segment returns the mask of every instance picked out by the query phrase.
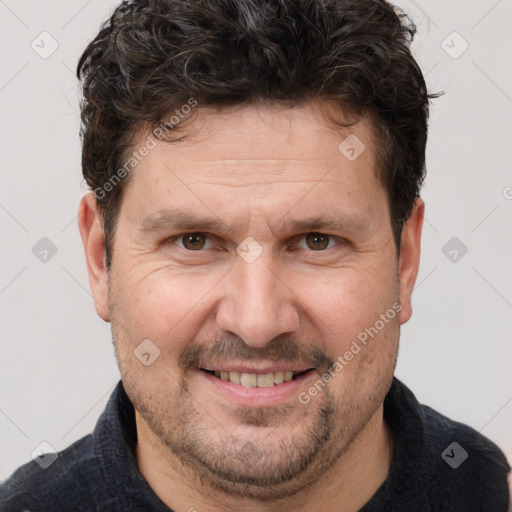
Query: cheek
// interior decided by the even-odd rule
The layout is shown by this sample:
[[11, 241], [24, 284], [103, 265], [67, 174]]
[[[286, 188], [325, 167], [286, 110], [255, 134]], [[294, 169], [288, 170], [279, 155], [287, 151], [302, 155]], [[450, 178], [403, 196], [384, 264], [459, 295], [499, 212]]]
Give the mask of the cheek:
[[393, 287], [382, 285], [378, 290], [375, 284], [369, 287], [368, 282], [355, 279], [331, 283], [328, 293], [324, 290], [317, 295], [318, 299], [312, 294], [308, 304], [320, 320], [316, 322], [328, 355], [335, 363], [331, 380], [329, 384], [329, 392], [341, 403], [351, 404], [364, 403], [378, 390], [384, 389], [391, 379], [396, 363], [399, 334], [399, 326], [398, 322], [400, 307]]
[[126, 273], [121, 286], [116, 286], [116, 301], [118, 312], [117, 318], [119, 322], [128, 326], [131, 340], [135, 344], [136, 340], [148, 338], [158, 345], [161, 350], [178, 355], [195, 334], [200, 323], [199, 316], [206, 314], [204, 309], [208, 302], [208, 291], [212, 289], [215, 283], [212, 276], [199, 275], [195, 276], [171, 273], [162, 269], [141, 277]]
[[392, 279], [386, 278], [386, 272], [363, 273], [350, 270], [342, 269], [334, 279], [303, 282], [303, 287], [307, 286], [308, 293], [304, 297], [304, 302], [313, 313], [312, 320], [325, 335], [326, 339], [338, 339], [342, 345], [353, 339], [364, 329], [374, 325], [379, 319], [397, 300], [395, 288]]

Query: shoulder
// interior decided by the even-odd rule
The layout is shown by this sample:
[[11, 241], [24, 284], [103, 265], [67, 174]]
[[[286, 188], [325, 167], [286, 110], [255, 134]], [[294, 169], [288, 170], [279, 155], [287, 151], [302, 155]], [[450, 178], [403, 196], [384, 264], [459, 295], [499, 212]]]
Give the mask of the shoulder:
[[406, 385], [395, 378], [384, 404], [385, 419], [395, 436], [395, 454], [388, 481], [381, 494], [392, 504], [400, 503], [404, 510], [447, 512], [507, 512], [509, 493], [507, 482], [510, 467], [502, 451], [492, 441], [470, 426], [453, 420], [430, 407], [420, 403]]
[[426, 485], [432, 500], [442, 507], [443, 503], [451, 503], [456, 494], [460, 510], [506, 510], [509, 499], [507, 479], [510, 467], [505, 456], [495, 443], [468, 425], [455, 421], [427, 406], [421, 405], [418, 410], [423, 418], [426, 452]]
[[46, 510], [64, 510], [69, 511], [88, 510], [87, 499], [92, 494], [89, 487], [92, 474], [95, 470], [94, 457], [92, 447], [92, 435], [87, 435], [57, 454], [57, 458], [47, 467], [33, 460], [20, 467], [5, 481], [0, 484], [0, 509], [4, 512], [19, 512], [26, 509], [35, 512]]

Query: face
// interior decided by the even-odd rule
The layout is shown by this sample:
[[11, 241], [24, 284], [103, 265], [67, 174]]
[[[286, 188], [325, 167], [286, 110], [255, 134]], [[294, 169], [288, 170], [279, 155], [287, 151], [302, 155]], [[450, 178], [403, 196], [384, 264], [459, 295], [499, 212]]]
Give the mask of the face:
[[[83, 202], [88, 212], [80, 220], [98, 313], [111, 324], [123, 384], [137, 411], [137, 427], [151, 433], [171, 465], [179, 460], [187, 471], [228, 494], [264, 499], [289, 495], [319, 478], [349, 447], [379, 409], [392, 380], [396, 359], [400, 324], [409, 319], [412, 286], [416, 276], [421, 224], [417, 208], [403, 231], [401, 260], [396, 253], [385, 190], [376, 176], [376, 146], [371, 124], [365, 117], [349, 129], [335, 129], [324, 120], [320, 103], [295, 109], [243, 107], [232, 111], [198, 110], [196, 119], [186, 128], [187, 137], [178, 143], [158, 142], [134, 170], [121, 204], [109, 276], [101, 265], [104, 247], [92, 196]], [[351, 133], [366, 146], [357, 159], [348, 159], [337, 147]]]

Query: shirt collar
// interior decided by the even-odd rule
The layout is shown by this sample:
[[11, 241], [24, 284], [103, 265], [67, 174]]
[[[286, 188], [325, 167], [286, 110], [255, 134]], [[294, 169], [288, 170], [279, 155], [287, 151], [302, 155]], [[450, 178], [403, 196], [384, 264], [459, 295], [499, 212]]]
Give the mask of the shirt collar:
[[105, 483], [104, 492], [95, 496], [98, 502], [98, 510], [111, 510], [114, 503], [118, 511], [133, 510], [142, 510], [158, 512], [172, 512], [170, 508], [165, 505], [153, 491], [138, 469], [135, 453], [137, 438], [134, 408], [124, 389], [121, 380], [111, 395], [106, 407], [97, 424], [93, 434], [93, 450], [99, 461], [99, 466]]
[[392, 462], [387, 479], [360, 512], [370, 512], [384, 510], [392, 510], [395, 503], [408, 503], [408, 509], [418, 512], [430, 509], [428, 494], [424, 479], [425, 475], [417, 469], [422, 465], [426, 465], [429, 458], [424, 414], [419, 403], [412, 392], [400, 381], [394, 376], [393, 381], [384, 402], [384, 418], [391, 430], [394, 440], [394, 450]]

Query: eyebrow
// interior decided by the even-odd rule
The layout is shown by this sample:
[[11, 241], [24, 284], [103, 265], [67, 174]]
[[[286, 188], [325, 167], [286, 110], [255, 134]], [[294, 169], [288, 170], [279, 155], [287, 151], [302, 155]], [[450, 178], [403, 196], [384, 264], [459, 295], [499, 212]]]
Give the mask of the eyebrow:
[[161, 210], [143, 219], [139, 227], [139, 231], [147, 232], [160, 231], [166, 229], [174, 229], [200, 231], [202, 230], [219, 231], [226, 224], [217, 219], [211, 219], [201, 218], [189, 213], [168, 209]]
[[[157, 232], [165, 230], [175, 230], [195, 232], [206, 231], [220, 231], [227, 228], [227, 224], [218, 218], [202, 218], [191, 213], [169, 209], [165, 209], [154, 213], [143, 219], [138, 229], [143, 232]], [[272, 233], [285, 232], [313, 232], [325, 229], [340, 231], [366, 231], [369, 227], [366, 219], [358, 213], [348, 213], [350, 214], [337, 215], [328, 217], [324, 216], [318, 216], [305, 219], [287, 220], [282, 218], [270, 227]], [[232, 232], [231, 228], [226, 230]]]
[[324, 216], [293, 220], [279, 220], [271, 229], [274, 233], [274, 226], [280, 226], [277, 230], [288, 231], [292, 231], [313, 232], [321, 230], [349, 231], [362, 230], [367, 227], [367, 221], [359, 214], [353, 213], [329, 217]]

